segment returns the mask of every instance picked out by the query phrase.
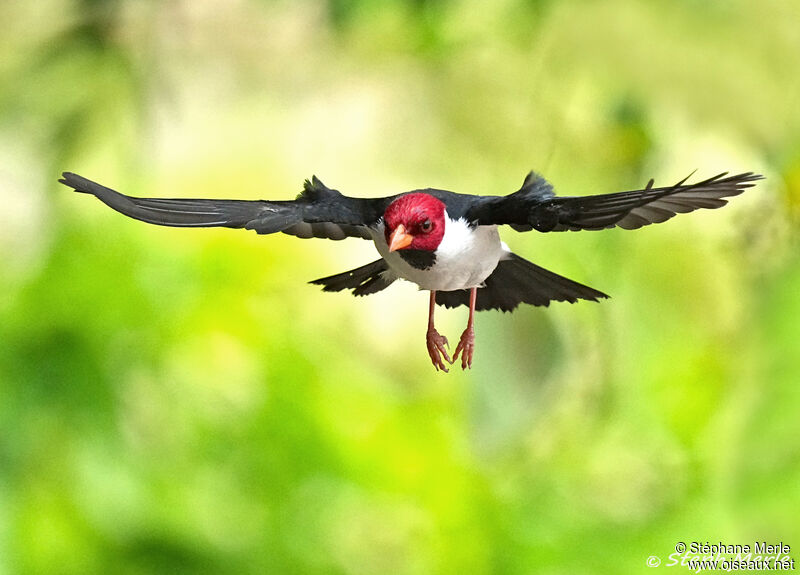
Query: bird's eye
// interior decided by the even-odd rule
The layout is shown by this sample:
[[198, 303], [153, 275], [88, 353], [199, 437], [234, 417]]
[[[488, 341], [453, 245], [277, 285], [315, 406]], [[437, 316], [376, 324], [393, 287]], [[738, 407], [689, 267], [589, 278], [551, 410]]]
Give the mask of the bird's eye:
[[420, 228], [422, 232], [427, 233], [431, 231], [432, 227], [432, 223], [430, 219], [426, 219], [420, 224]]

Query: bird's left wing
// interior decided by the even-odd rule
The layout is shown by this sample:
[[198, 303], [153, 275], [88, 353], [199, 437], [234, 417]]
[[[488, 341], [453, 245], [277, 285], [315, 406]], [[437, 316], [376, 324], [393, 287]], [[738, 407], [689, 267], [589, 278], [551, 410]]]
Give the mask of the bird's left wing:
[[730, 176], [724, 173], [694, 184], [685, 184], [685, 179], [672, 186], [654, 188], [652, 179], [644, 189], [600, 195], [575, 197], [556, 197], [548, 181], [532, 172], [528, 176], [519, 191], [504, 197], [481, 198], [467, 211], [467, 219], [481, 225], [496, 225], [507, 224], [518, 231], [529, 231], [535, 229], [541, 232], [574, 230], [597, 230], [615, 227], [634, 229], [650, 224], [664, 222], [679, 213], [685, 213], [703, 208], [712, 209], [720, 207], [728, 203], [724, 198], [740, 194], [763, 176], [751, 172]]
[[283, 201], [145, 198], [130, 197], [73, 173], [65, 172], [59, 181], [79, 192], [92, 194], [115, 210], [132, 218], [153, 224], [178, 227], [223, 227], [251, 229], [261, 234], [281, 232], [303, 238], [315, 237], [338, 240], [348, 237], [358, 237], [370, 239], [369, 227], [378, 221], [383, 213], [385, 200], [352, 198], [328, 188], [316, 177], [306, 181], [303, 192], [294, 200]]

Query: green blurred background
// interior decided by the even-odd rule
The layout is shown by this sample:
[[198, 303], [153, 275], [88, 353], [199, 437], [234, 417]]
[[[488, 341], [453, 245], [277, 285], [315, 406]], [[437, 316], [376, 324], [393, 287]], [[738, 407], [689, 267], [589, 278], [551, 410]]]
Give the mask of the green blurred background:
[[[666, 559], [677, 541], [783, 541], [800, 551], [800, 251], [800, 7], [795, 0], [646, 0], [234, 1], [41, 0], [0, 3], [0, 538], [0, 575], [109, 573], [566, 574], [641, 573], [650, 554]], [[308, 240], [231, 230], [176, 230], [137, 223], [55, 183], [62, 169], [74, 171], [133, 195], [286, 199], [312, 174], [349, 195], [386, 195], [429, 185], [469, 193], [505, 194], [516, 189], [530, 168], [540, 171], [565, 195], [609, 192], [677, 181], [697, 168], [697, 179], [725, 171], [761, 171], [768, 179], [721, 210], [699, 212], [640, 230], [566, 234], [502, 233], [512, 248], [536, 263], [613, 295], [611, 301], [478, 314], [476, 363], [472, 372], [435, 373], [423, 347], [428, 295], [405, 283], [364, 299], [322, 292], [304, 282], [369, 262], [376, 256], [369, 242]], [[465, 309], [438, 312], [439, 329], [455, 341], [467, 318]]]

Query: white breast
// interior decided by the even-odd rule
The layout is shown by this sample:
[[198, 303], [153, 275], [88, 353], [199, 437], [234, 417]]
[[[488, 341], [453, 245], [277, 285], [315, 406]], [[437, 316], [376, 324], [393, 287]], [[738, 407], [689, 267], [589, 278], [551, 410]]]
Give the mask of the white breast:
[[398, 277], [418, 284], [421, 289], [448, 291], [479, 287], [497, 266], [498, 262], [510, 253], [507, 247], [500, 239], [496, 226], [478, 226], [472, 229], [464, 219], [451, 220], [445, 211], [445, 233], [437, 251], [434, 265], [424, 270], [417, 269], [406, 262], [398, 252], [389, 252], [385, 239], [383, 222], [373, 231], [373, 239], [379, 253]]

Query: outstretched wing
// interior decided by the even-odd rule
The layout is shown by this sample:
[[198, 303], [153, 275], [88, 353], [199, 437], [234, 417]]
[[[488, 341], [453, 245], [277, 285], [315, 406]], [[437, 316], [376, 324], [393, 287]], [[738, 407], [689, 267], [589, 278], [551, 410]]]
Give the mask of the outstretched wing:
[[731, 176], [724, 173], [694, 184], [684, 184], [687, 178], [672, 186], [654, 188], [652, 179], [644, 189], [602, 195], [575, 197], [555, 197], [548, 182], [534, 173], [529, 174], [520, 190], [505, 197], [495, 197], [475, 204], [469, 211], [467, 217], [480, 225], [494, 225], [507, 224], [518, 231], [529, 231], [533, 229], [543, 232], [573, 230], [597, 230], [615, 227], [634, 229], [668, 220], [678, 213], [687, 213], [701, 208], [712, 209], [718, 208], [728, 203], [724, 198], [738, 195], [764, 176], [750, 172]]
[[79, 192], [92, 194], [115, 210], [132, 218], [153, 224], [178, 227], [223, 227], [251, 229], [261, 234], [281, 232], [303, 238], [315, 237], [338, 240], [348, 237], [358, 237], [370, 239], [369, 227], [377, 222], [383, 212], [383, 199], [364, 199], [347, 197], [334, 190], [328, 188], [316, 177], [306, 181], [303, 192], [294, 200], [285, 201], [193, 199], [140, 198], [127, 196], [73, 173], [65, 172], [59, 181]]

